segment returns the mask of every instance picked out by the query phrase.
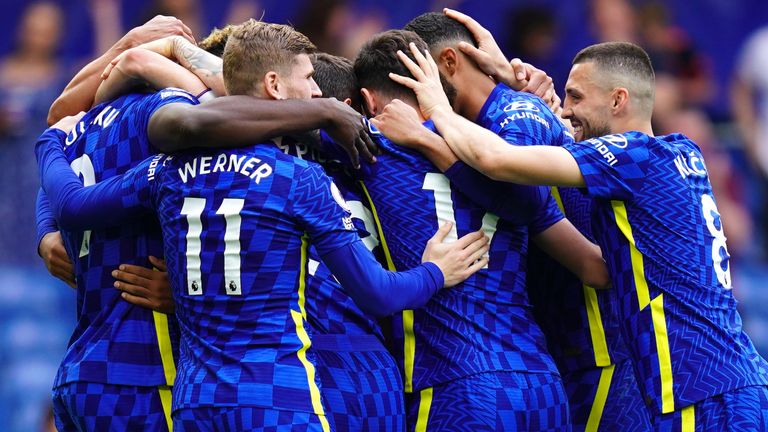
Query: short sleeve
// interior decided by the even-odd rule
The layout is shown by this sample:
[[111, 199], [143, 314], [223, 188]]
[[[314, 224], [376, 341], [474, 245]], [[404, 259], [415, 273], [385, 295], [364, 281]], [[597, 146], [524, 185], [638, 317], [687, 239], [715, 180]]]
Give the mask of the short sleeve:
[[585, 182], [588, 195], [596, 198], [607, 199], [631, 200], [643, 186], [648, 169], [649, 161], [648, 136], [639, 134], [618, 134], [605, 136], [575, 143], [570, 143], [563, 146], [576, 160]]
[[552, 195], [548, 194], [547, 200], [543, 206], [541, 206], [528, 227], [530, 236], [534, 236], [544, 231], [556, 223], [565, 218], [556, 201]]
[[[146, 132], [151, 118], [158, 109], [166, 105], [174, 103], [182, 103], [192, 105], [200, 104], [196, 97], [180, 89], [168, 88], [157, 92], [144, 98], [139, 102], [135, 110], [132, 110], [132, 114], [130, 118], [130, 130], [135, 131], [136, 135], [139, 139], [148, 140]], [[147, 144], [152, 145], [148, 141]]]
[[291, 199], [291, 210], [294, 216], [300, 221], [318, 252], [322, 256], [335, 250], [360, 240], [351, 216], [351, 211], [338, 189], [318, 165], [312, 164], [296, 174]]

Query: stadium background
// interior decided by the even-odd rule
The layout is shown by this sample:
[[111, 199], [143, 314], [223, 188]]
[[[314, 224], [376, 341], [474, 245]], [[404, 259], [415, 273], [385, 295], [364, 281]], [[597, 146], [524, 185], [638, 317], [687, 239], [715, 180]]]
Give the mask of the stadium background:
[[[747, 331], [764, 356], [768, 355], [768, 281], [768, 215], [764, 213], [768, 199], [768, 177], [757, 172], [736, 129], [730, 101], [730, 87], [738, 68], [740, 52], [751, 33], [768, 24], [768, 11], [763, 0], [629, 1], [621, 0], [458, 1], [290, 0], [64, 0], [44, 3], [19, 0], [4, 0], [0, 20], [0, 222], [0, 431], [40, 431], [47, 412], [52, 379], [75, 321], [75, 291], [49, 276], [35, 251], [34, 204], [38, 183], [33, 151], [35, 139], [44, 128], [48, 106], [80, 66], [115, 42], [126, 31], [159, 13], [178, 16], [201, 38], [213, 27], [255, 16], [269, 21], [293, 23], [325, 51], [350, 56], [370, 35], [387, 28], [400, 27], [417, 14], [447, 6], [467, 12], [492, 31], [508, 56], [519, 56], [550, 72], [560, 96], [574, 53], [590, 43], [617, 39], [637, 41], [651, 53], [658, 76], [656, 133], [682, 131], [703, 147], [729, 240], [734, 284]], [[32, 78], [15, 79], [11, 64], [42, 72]]]

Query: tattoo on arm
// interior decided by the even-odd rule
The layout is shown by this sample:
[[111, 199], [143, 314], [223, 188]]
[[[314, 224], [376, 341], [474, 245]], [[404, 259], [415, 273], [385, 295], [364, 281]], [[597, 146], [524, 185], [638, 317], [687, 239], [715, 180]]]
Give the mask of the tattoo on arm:
[[222, 59], [190, 43], [186, 40], [181, 38], [174, 38], [173, 53], [178, 62], [197, 76], [210, 88], [216, 93], [220, 95], [224, 95], [223, 76], [223, 64]]

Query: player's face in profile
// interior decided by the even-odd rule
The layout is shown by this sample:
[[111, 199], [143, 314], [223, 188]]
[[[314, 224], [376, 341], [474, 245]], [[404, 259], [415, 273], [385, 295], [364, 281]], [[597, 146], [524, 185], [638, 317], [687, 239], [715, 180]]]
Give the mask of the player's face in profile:
[[611, 134], [609, 123], [611, 116], [610, 108], [612, 101], [610, 96], [611, 92], [597, 83], [598, 75], [592, 62], [575, 64], [571, 70], [566, 86], [566, 95], [564, 103], [563, 117], [570, 120], [574, 130], [574, 138], [578, 141]]
[[290, 75], [284, 81], [285, 87], [284, 92], [284, 96], [289, 99], [309, 99], [315, 97], [321, 97], [322, 93], [317, 84], [313, 78], [315, 72], [308, 54], [300, 54], [295, 57]]

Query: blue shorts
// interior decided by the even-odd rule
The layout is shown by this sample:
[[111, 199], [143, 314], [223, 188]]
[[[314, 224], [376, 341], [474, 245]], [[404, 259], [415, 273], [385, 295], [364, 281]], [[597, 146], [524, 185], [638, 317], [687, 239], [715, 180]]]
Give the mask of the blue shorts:
[[560, 377], [552, 374], [500, 371], [476, 374], [424, 389], [406, 396], [406, 405], [409, 431], [454, 431], [458, 430], [487, 431], [570, 431], [568, 408], [566, 395]]
[[761, 432], [768, 431], [768, 386], [749, 386], [711, 397], [685, 408], [653, 418], [653, 430], [661, 432], [724, 432], [732, 431], [747, 432]]
[[364, 430], [368, 431], [397, 432], [405, 430], [405, 413], [403, 383], [400, 372], [394, 359], [375, 336], [313, 335], [312, 339], [316, 362], [316, 368], [321, 390], [325, 411], [334, 430], [339, 432]]
[[321, 421], [319, 416], [313, 413], [302, 412], [255, 407], [199, 407], [201, 408], [180, 409], [173, 412], [174, 426], [174, 431], [181, 432], [329, 432], [328, 422]]
[[116, 385], [96, 383], [76, 382], [63, 385], [53, 390], [53, 405], [56, 427], [60, 432], [79, 431], [105, 432], [110, 431], [172, 431], [171, 414], [171, 391], [169, 386], [148, 387]]
[[605, 367], [597, 367], [563, 374], [562, 378], [569, 401], [571, 421], [575, 432], [588, 430], [592, 431], [599, 430], [629, 432], [643, 432], [652, 430], [649, 412], [645, 404], [634, 375], [632, 365], [628, 359], [617, 364]]

